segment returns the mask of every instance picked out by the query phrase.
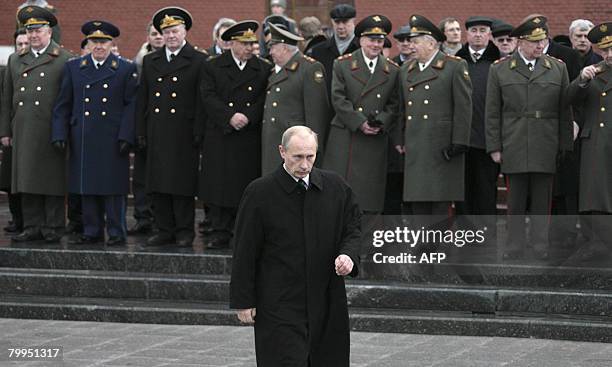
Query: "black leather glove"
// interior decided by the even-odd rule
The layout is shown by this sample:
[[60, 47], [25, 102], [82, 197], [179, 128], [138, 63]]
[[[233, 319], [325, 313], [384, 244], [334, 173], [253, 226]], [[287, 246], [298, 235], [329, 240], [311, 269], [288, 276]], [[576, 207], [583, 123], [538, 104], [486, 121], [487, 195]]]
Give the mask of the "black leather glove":
[[147, 145], [146, 138], [145, 136], [138, 136], [137, 139], [137, 146], [138, 150], [142, 151], [145, 150]]
[[65, 152], [66, 148], [66, 141], [62, 140], [58, 140], [53, 142], [52, 141], [52, 145], [57, 151], [62, 153]]
[[369, 126], [373, 128], [382, 128], [383, 124], [380, 120], [377, 119], [377, 116], [374, 115], [374, 113], [369, 113], [367, 117], [367, 121]]
[[132, 145], [128, 142], [123, 140], [119, 140], [119, 154], [122, 156], [129, 154], [130, 150]]
[[454, 157], [464, 153], [467, 152], [468, 148], [466, 145], [458, 144], [450, 144], [452, 145], [442, 151], [443, 156], [446, 161], [449, 161]]
[[194, 147], [198, 147], [202, 144], [203, 138], [203, 136], [201, 135], [195, 135], [193, 141], [193, 145]]

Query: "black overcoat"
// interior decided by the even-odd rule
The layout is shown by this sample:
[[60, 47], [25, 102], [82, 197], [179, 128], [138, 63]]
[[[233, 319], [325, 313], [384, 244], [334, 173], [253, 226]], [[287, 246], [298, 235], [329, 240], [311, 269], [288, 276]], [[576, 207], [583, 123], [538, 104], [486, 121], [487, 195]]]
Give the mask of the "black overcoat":
[[147, 55], [143, 59], [142, 73], [136, 108], [136, 126], [137, 136], [145, 136], [147, 141], [146, 188], [147, 192], [152, 192], [186, 196], [194, 196], [197, 192], [197, 180], [199, 157], [199, 148], [194, 144], [196, 136], [202, 136], [206, 119], [204, 107], [201, 101], [200, 88], [206, 55], [187, 43], [172, 62], [167, 61], [165, 47]]
[[258, 366], [301, 366], [305, 358], [310, 358], [311, 367], [349, 367], [349, 324], [344, 279], [335, 274], [334, 261], [339, 254], [349, 255], [355, 264], [351, 276], [357, 275], [359, 258], [358, 253], [360, 237], [360, 212], [352, 191], [336, 173], [314, 168], [310, 175], [310, 187], [308, 191], [300, 191], [297, 183], [281, 166], [276, 171], [252, 182], [245, 191], [237, 216], [230, 293], [230, 307], [236, 309], [256, 308], [255, 337]]
[[[226, 52], [218, 56], [211, 57], [206, 63], [203, 83], [201, 87], [203, 102], [206, 106], [208, 116], [203, 151], [199, 198], [210, 204], [226, 207], [237, 207], [245, 187], [261, 174], [261, 124], [266, 93], [267, 81], [272, 65], [269, 61], [256, 57], [252, 57], [241, 72], [235, 62], [231, 52]], [[228, 123], [235, 113], [241, 113], [247, 116], [249, 122], [242, 130], [236, 130]]]
[[326, 78], [327, 94], [331, 102], [331, 85], [333, 77], [333, 65], [335, 60], [340, 56], [351, 53], [360, 48], [359, 42], [357, 37], [354, 38], [343, 54], [339, 53], [334, 35], [328, 39], [310, 48], [305, 54], [320, 62], [324, 66]]

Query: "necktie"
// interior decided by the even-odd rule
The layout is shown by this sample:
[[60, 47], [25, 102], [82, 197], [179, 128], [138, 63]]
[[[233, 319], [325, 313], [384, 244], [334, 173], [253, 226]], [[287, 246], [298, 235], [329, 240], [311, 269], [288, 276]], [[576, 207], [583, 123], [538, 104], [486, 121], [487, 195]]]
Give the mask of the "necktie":
[[534, 67], [533, 63], [532, 62], [528, 62], [527, 64], [529, 71], [533, 71]]
[[369, 68], [371, 73], [375, 72], [374, 71], [374, 65], [373, 61], [370, 61], [369, 64]]
[[298, 183], [304, 191], [308, 190], [308, 185], [306, 183], [303, 179], [299, 179], [298, 182]]
[[100, 63], [96, 63], [96, 68], [99, 69], [101, 69], [99, 68], [103, 65]]
[[172, 53], [170, 55], [170, 61], [173, 61], [175, 59], [176, 55]]
[[478, 61], [481, 55], [479, 52], [474, 52], [473, 55], [473, 61], [476, 62]]

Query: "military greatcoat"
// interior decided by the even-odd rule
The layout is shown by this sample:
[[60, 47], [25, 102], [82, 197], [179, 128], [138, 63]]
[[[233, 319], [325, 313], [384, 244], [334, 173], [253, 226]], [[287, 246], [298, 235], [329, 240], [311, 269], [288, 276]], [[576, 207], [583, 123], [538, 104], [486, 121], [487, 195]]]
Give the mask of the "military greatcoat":
[[599, 72], [595, 78], [582, 87], [580, 78], [575, 79], [569, 86], [568, 95], [571, 102], [581, 106], [585, 116], [584, 125], [580, 134], [581, 146], [581, 151], [579, 207], [580, 211], [592, 211], [612, 213], [612, 68], [602, 61], [597, 66]]
[[464, 172], [465, 158], [463, 154], [452, 157], [450, 161], [446, 160], [442, 152], [452, 145], [469, 145], [472, 114], [472, 87], [465, 60], [438, 51], [427, 68], [421, 71], [416, 60], [403, 65], [400, 73], [401, 83], [401, 93], [404, 129], [403, 138], [405, 150], [404, 167], [404, 202], [443, 202], [464, 200]]
[[[336, 114], [332, 121], [323, 167], [336, 172], [346, 179], [355, 192], [360, 208], [365, 211], [379, 212], [383, 209], [385, 195], [389, 130], [393, 129], [396, 122], [398, 106], [398, 90], [397, 85], [399, 66], [387, 58], [379, 55], [373, 74], [364, 61], [363, 52], [359, 50], [341, 57], [335, 60], [332, 85], [332, 101]], [[359, 128], [373, 114], [382, 124], [382, 131], [377, 135], [365, 135]]]
[[0, 137], [12, 137], [12, 191], [34, 194], [60, 196], [66, 193], [66, 157], [51, 146], [51, 128], [52, 112], [60, 86], [65, 63], [72, 55], [52, 41], [42, 55], [35, 57], [29, 48], [18, 54], [12, 54], [9, 59], [4, 81], [0, 119]]
[[269, 77], [264, 108], [262, 132], [262, 175], [275, 171], [281, 162], [278, 148], [282, 135], [287, 128], [298, 125], [304, 125], [309, 127], [319, 135], [319, 154], [322, 155], [325, 140], [331, 115], [325, 84], [325, 72], [323, 66], [317, 61], [298, 52], [294, 55], [278, 73], [273, 72]]

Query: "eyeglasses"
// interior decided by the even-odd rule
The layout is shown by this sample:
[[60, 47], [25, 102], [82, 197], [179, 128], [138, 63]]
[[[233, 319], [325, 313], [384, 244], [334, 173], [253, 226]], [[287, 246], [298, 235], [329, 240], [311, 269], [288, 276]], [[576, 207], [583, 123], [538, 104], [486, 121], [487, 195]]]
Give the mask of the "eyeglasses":
[[511, 43], [513, 39], [509, 37], [505, 37], [503, 38], [497, 38], [497, 42], [502, 43]]

